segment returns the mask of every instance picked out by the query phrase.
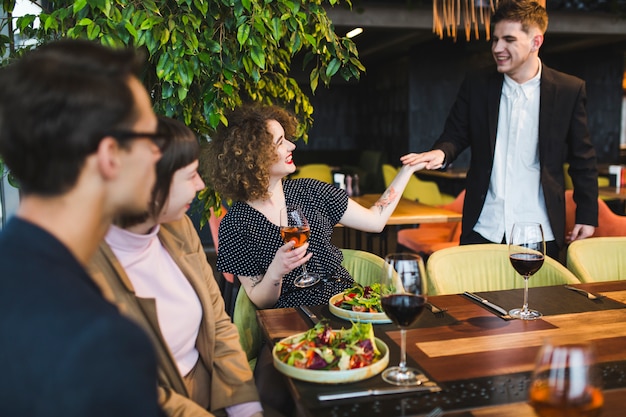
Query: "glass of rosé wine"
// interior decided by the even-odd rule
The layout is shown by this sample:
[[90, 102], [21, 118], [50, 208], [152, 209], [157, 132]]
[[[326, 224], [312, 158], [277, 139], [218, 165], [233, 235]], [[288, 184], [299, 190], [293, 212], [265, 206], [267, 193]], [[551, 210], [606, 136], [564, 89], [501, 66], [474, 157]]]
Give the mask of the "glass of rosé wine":
[[[280, 231], [282, 239], [285, 243], [294, 242], [294, 249], [299, 247], [308, 241], [310, 234], [310, 227], [308, 222], [301, 209], [296, 206], [287, 206], [281, 210]], [[310, 287], [320, 281], [319, 275], [307, 272], [306, 264], [302, 264], [302, 274], [294, 280], [294, 285], [301, 288]]]

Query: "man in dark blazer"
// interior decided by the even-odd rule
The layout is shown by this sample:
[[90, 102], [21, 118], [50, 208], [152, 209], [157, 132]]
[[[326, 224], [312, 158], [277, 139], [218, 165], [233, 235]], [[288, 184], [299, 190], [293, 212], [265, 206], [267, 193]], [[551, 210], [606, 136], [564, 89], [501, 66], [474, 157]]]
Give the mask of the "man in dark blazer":
[[124, 213], [141, 213], [146, 210], [155, 178], [155, 165], [161, 154], [159, 144], [168, 142], [157, 134], [157, 121], [147, 91], [134, 75], [140, 64], [131, 50], [112, 50], [91, 42], [63, 40], [40, 47], [0, 70], [0, 155], [20, 184], [21, 200], [17, 213], [0, 233], [0, 416], [39, 417], [153, 417], [161, 414], [157, 404], [156, 359], [150, 341], [140, 328], [122, 316], [112, 304], [106, 302], [85, 269], [114, 217]]
[[[426, 169], [439, 169], [452, 162], [466, 148], [471, 148], [471, 162], [467, 177], [467, 190], [463, 213], [461, 244], [506, 242], [513, 223], [519, 221], [535, 221], [542, 224], [547, 242], [547, 254], [557, 259], [566, 242], [592, 236], [597, 225], [597, 173], [595, 153], [587, 128], [585, 83], [578, 78], [550, 69], [539, 60], [538, 51], [543, 42], [548, 19], [545, 9], [533, 0], [502, 1], [492, 19], [494, 25], [492, 51], [497, 71], [490, 70], [468, 74], [451, 109], [442, 134], [430, 151], [419, 154], [409, 154], [402, 157], [403, 164], [427, 163]], [[572, 231], [565, 231], [564, 173], [563, 165], [567, 161], [570, 165], [569, 172], [574, 185], [574, 198], [577, 204], [576, 223]]]

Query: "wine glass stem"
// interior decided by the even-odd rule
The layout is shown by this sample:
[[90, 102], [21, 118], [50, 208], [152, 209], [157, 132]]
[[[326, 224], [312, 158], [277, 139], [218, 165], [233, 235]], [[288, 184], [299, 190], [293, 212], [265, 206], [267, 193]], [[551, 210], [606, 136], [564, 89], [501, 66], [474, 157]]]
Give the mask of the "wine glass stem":
[[306, 267], [306, 263], [304, 264], [302, 264], [302, 276], [308, 276], [308, 272]]
[[524, 298], [522, 310], [522, 313], [528, 313], [528, 281], [530, 277], [529, 275], [525, 276], [524, 277]]
[[401, 370], [401, 372], [405, 372], [407, 368], [406, 363], [406, 331], [403, 327], [401, 330], [401, 356], [399, 366]]

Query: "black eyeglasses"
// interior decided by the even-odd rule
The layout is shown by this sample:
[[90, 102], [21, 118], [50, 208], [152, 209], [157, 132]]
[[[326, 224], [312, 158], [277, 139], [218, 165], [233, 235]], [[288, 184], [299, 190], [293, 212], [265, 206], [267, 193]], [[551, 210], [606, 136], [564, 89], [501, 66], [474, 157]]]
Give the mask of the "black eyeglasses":
[[155, 133], [137, 132], [125, 130], [116, 130], [109, 133], [108, 135], [113, 137], [120, 141], [126, 141], [134, 139], [145, 138], [150, 139], [159, 149], [162, 153], [166, 149], [170, 142], [171, 138], [165, 135], [159, 133]]

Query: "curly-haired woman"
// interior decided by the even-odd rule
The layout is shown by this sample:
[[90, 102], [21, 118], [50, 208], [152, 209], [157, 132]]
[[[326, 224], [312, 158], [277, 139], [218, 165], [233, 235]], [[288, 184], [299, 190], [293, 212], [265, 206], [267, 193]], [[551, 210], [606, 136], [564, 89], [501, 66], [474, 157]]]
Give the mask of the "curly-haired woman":
[[[345, 191], [313, 179], [283, 179], [296, 171], [292, 156], [298, 123], [295, 117], [284, 109], [274, 106], [243, 106], [228, 115], [228, 126], [220, 126], [213, 137], [208, 150], [206, 166], [212, 184], [221, 197], [235, 201], [220, 224], [217, 269], [237, 276], [252, 302], [259, 308], [325, 304], [332, 296], [353, 285], [353, 279], [341, 264], [342, 252], [330, 242], [334, 226], [339, 223], [351, 228], [368, 232], [380, 232], [394, 210], [411, 175], [422, 167], [405, 165], [389, 187], [372, 208], [365, 208], [349, 198]], [[293, 242], [283, 243], [280, 233], [280, 210], [287, 205], [299, 205], [310, 224], [311, 232], [308, 243], [294, 249]], [[301, 272], [301, 267], [306, 262], [308, 271], [324, 278], [317, 285], [306, 288], [295, 287], [293, 281]]]

